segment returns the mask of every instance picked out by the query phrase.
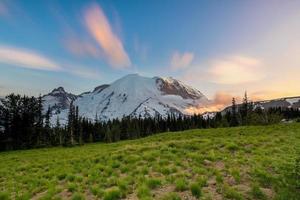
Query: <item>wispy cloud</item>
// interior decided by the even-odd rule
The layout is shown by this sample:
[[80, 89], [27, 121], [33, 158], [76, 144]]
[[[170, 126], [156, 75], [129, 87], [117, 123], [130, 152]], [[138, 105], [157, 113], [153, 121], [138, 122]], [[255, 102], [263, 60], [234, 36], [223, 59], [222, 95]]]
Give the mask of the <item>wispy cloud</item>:
[[149, 46], [141, 42], [139, 38], [137, 37], [135, 37], [133, 43], [133, 48], [135, 52], [135, 53], [139, 58], [140, 59], [143, 61], [147, 60], [149, 48]]
[[77, 37], [69, 36], [68, 38], [64, 40], [64, 46], [73, 54], [77, 56], [91, 56], [95, 58], [102, 58], [103, 56], [103, 52], [96, 46], [92, 43], [81, 39]]
[[254, 58], [247, 57], [243, 56], [232, 56], [230, 57], [213, 61], [208, 71], [208, 76], [210, 80], [216, 83], [225, 84], [236, 84], [248, 82], [252, 82], [260, 80], [265, 76], [262, 72], [262, 65], [260, 61]]
[[11, 65], [17, 67], [32, 69], [36, 70], [53, 71], [64, 72], [85, 78], [91, 78], [95, 79], [100, 77], [100, 72], [92, 68], [84, 67], [73, 63], [65, 62], [58, 62], [43, 55], [34, 51], [26, 49], [6, 46], [0, 46], [0, 63]]
[[100, 6], [96, 4], [91, 5], [86, 11], [84, 15], [84, 20], [87, 28], [90, 33], [97, 42], [102, 49], [106, 58], [107, 62], [112, 66], [116, 68], [123, 68], [127, 67], [131, 65], [131, 61], [124, 48], [122, 41], [118, 37], [113, 31], [110, 25], [108, 20]]
[[89, 68], [85, 66], [81, 66], [73, 63], [64, 63], [62, 64], [64, 67], [64, 71], [70, 74], [74, 74], [73, 75], [88, 79], [97, 79], [101, 78], [101, 74], [102, 75], [97, 69], [93, 68]]
[[190, 52], [186, 52], [181, 54], [178, 52], [176, 52], [172, 55], [170, 63], [172, 71], [173, 70], [177, 70], [184, 69], [189, 66], [192, 62], [194, 58], [194, 54]]
[[62, 42], [63, 46], [68, 52], [77, 57], [86, 57], [91, 58], [102, 59], [104, 58], [103, 53], [101, 49], [90, 35], [85, 32], [85, 31], [80, 33], [76, 32], [74, 28], [68, 19], [64, 14], [63, 16], [63, 10], [59, 4], [50, 4], [50, 10], [55, 20], [60, 26], [62, 30], [63, 34]]
[[1, 1], [0, 4], [0, 16], [4, 16], [5, 17], [9, 16], [9, 11], [8, 7], [6, 3], [6, 1]]
[[0, 62], [6, 64], [8, 64], [20, 67], [34, 69], [52, 71], [57, 71], [62, 69], [57, 63], [41, 54], [25, 49], [21, 49], [13, 47], [4, 46], [0, 46]]
[[261, 61], [257, 59], [251, 57], [236, 55], [232, 56], [228, 56], [223, 58], [214, 59], [200, 65], [196, 65], [191, 67], [184, 73], [183, 78], [185, 80], [190, 80], [199, 81], [199, 80], [208, 82], [223, 85], [237, 85], [243, 83], [247, 83], [256, 82], [264, 79], [266, 75], [265, 68]]

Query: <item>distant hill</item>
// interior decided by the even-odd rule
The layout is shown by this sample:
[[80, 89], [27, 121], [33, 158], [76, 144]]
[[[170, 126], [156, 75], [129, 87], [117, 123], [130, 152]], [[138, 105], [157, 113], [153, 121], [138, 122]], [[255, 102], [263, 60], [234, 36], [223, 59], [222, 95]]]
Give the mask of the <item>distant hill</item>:
[[[266, 110], [270, 109], [271, 108], [287, 108], [300, 109], [300, 96], [296, 96], [298, 97], [289, 97], [281, 98], [270, 100], [259, 101], [253, 102], [254, 108], [260, 108]], [[220, 112], [225, 113], [231, 109], [231, 106], [229, 106]], [[242, 104], [240, 104], [236, 106], [238, 107]]]

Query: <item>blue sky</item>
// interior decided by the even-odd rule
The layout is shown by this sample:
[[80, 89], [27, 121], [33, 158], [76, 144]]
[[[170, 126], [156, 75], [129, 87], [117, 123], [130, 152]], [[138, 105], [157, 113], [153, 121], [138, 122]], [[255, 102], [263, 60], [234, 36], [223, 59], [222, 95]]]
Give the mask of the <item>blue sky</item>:
[[300, 40], [299, 36], [300, 26], [300, 1], [272, 1], [249, 0], [242, 1], [232, 0], [225, 1], [209, 0], [197, 0], [177, 1], [173, 0], [153, 1], [132, 0], [124, 1], [117, 0], [113, 1], [46, 0], [42, 1], [30, 0], [0, 0], [0, 95], [5, 95], [11, 92], [33, 95], [46, 93], [54, 88], [63, 85], [65, 89], [74, 93], [80, 93], [92, 89], [96, 86], [105, 83], [109, 83], [129, 73], [137, 73], [147, 76], [173, 76], [197, 88], [210, 98], [215, 98], [225, 95], [241, 95], [246, 90], [255, 98], [271, 98], [285, 96], [300, 95], [300, 88], [297, 75], [300, 71], [298, 55], [300, 51]]

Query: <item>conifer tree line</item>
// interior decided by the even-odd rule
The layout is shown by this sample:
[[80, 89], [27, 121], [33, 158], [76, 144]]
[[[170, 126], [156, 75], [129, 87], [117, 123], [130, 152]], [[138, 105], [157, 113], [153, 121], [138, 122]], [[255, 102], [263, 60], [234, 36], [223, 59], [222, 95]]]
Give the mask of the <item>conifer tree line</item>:
[[223, 113], [219, 112], [212, 118], [207, 117], [205, 118], [200, 115], [194, 115], [190, 116], [182, 115], [168, 115], [165, 119], [158, 115], [153, 118], [142, 118], [124, 117], [121, 119], [117, 119], [105, 121], [100, 121], [96, 115], [96, 119], [92, 121], [79, 115], [79, 108], [70, 103], [67, 125], [61, 125], [58, 117], [55, 123], [51, 122], [51, 108], [43, 112], [42, 97], [30, 97], [11, 94], [1, 100], [0, 109], [0, 126], [3, 128], [0, 132], [0, 150], [8, 150], [25, 149], [56, 146], [68, 146], [81, 145], [85, 143], [102, 142], [116, 142], [122, 140], [135, 139], [166, 131], [180, 131], [189, 129], [204, 128], [208, 128], [229, 127], [245, 125], [266, 125], [280, 122], [283, 119], [295, 119], [300, 117], [300, 112], [298, 109], [286, 108], [273, 108], [266, 110], [261, 109], [260, 107], [254, 108], [254, 104], [248, 100], [246, 93], [242, 104], [236, 104], [234, 97], [232, 100], [232, 106]]

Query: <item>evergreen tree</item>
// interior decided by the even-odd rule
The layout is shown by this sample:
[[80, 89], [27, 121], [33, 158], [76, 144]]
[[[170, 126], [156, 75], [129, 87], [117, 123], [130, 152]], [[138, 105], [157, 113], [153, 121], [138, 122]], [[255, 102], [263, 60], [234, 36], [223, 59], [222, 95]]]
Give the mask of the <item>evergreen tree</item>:
[[239, 124], [237, 109], [237, 107], [236, 102], [234, 97], [232, 100], [232, 105], [231, 110], [232, 108], [231, 117], [230, 126], [238, 126]]
[[43, 136], [42, 138], [43, 130], [43, 116], [42, 114], [43, 110], [42, 99], [41, 95], [39, 95], [38, 100], [36, 115], [37, 120], [35, 121], [37, 121], [36, 126], [36, 135], [37, 133], [36, 138], [37, 142], [36, 142], [38, 146], [41, 146], [43, 142]]
[[52, 141], [53, 143], [51, 136], [51, 132], [50, 119], [51, 111], [50, 106], [49, 106], [45, 115], [45, 121], [44, 134], [43, 132], [44, 136], [44, 144], [47, 145], [51, 145]]
[[73, 146], [75, 144], [74, 139], [74, 125], [75, 113], [75, 109], [73, 105], [73, 100], [70, 104], [68, 117], [68, 121], [67, 125], [68, 129], [68, 133], [65, 137], [65, 139], [64, 144], [68, 146], [70, 145]]

